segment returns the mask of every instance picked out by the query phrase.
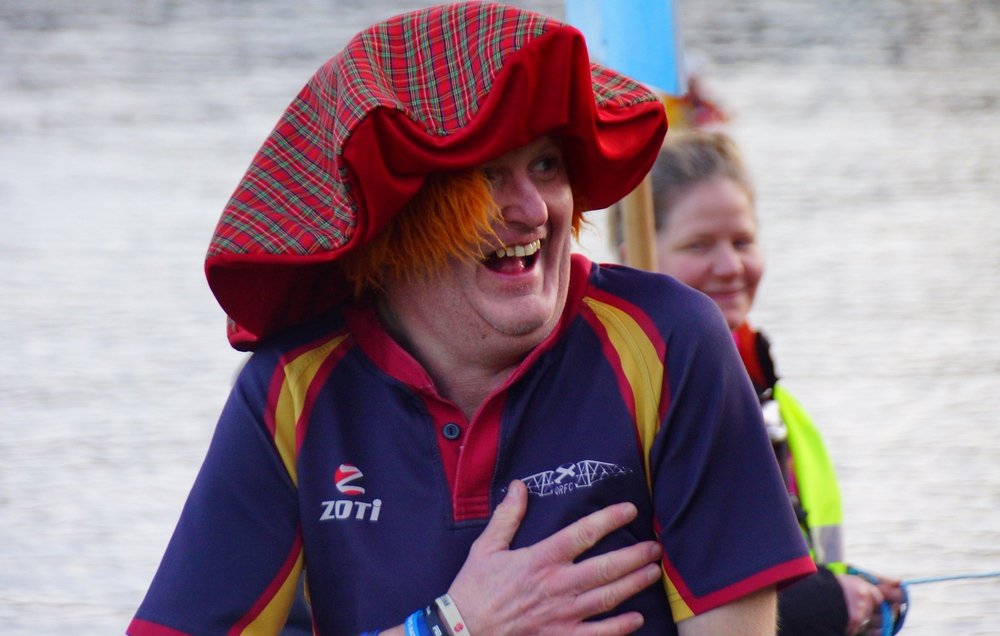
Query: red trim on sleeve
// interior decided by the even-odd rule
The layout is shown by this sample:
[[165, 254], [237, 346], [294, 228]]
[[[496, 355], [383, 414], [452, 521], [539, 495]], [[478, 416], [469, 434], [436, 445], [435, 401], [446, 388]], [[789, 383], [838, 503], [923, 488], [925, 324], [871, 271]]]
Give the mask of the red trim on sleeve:
[[781, 588], [816, 571], [816, 566], [811, 557], [803, 556], [768, 568], [726, 587], [701, 597], [696, 597], [687, 586], [676, 569], [668, 559], [664, 558], [663, 565], [682, 598], [694, 614], [698, 615], [739, 599], [768, 586], [774, 586]]

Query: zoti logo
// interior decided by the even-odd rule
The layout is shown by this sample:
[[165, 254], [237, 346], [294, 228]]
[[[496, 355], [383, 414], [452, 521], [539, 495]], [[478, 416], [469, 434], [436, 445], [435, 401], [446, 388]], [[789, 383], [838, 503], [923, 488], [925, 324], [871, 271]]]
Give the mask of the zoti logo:
[[[382, 500], [377, 498], [370, 502], [354, 499], [340, 499], [321, 501], [322, 510], [320, 521], [366, 520], [370, 522], [377, 522], [379, 517], [382, 504]], [[351, 464], [342, 464], [336, 469], [333, 480], [337, 489], [343, 494], [353, 498], [365, 494], [365, 488], [354, 483], [363, 478], [363, 473], [355, 466]]]
[[356, 482], [363, 477], [363, 473], [356, 466], [349, 464], [341, 464], [335, 472], [334, 481], [338, 490], [343, 493], [350, 496], [360, 495], [365, 493], [365, 488], [359, 485], [352, 485], [352, 482]]

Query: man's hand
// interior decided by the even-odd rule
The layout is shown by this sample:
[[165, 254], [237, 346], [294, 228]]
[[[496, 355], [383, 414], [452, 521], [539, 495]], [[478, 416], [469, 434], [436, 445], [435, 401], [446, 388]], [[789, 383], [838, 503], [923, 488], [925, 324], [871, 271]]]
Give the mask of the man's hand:
[[514, 481], [482, 534], [472, 545], [468, 558], [448, 591], [473, 634], [573, 634], [616, 636], [631, 633], [643, 625], [643, 617], [636, 611], [593, 622], [584, 622], [587, 618], [612, 610], [623, 601], [662, 578], [659, 562], [662, 554], [659, 543], [648, 541], [592, 557], [578, 563], [573, 561], [604, 537], [634, 520], [638, 511], [632, 503], [616, 504], [590, 514], [533, 546], [511, 551], [510, 544], [524, 516], [527, 505], [527, 489], [521, 481]]

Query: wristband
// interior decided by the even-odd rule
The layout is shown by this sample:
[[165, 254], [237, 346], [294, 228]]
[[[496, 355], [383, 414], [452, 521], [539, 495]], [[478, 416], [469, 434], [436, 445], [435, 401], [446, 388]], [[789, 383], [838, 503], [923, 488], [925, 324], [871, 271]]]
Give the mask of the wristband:
[[430, 636], [429, 628], [425, 619], [423, 610], [417, 610], [406, 618], [404, 625], [405, 636]]
[[435, 605], [429, 605], [424, 610], [424, 618], [430, 631], [430, 636], [447, 636], [445, 628], [440, 618]]
[[446, 593], [435, 600], [439, 615], [449, 636], [471, 636], [457, 607], [449, 594]]

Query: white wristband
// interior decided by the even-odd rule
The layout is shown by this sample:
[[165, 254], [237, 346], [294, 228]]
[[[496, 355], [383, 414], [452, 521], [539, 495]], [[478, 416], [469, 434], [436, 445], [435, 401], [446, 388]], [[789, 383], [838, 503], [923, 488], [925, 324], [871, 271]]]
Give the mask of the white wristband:
[[457, 607], [449, 594], [446, 593], [435, 600], [439, 615], [447, 631], [449, 636], [471, 636]]

